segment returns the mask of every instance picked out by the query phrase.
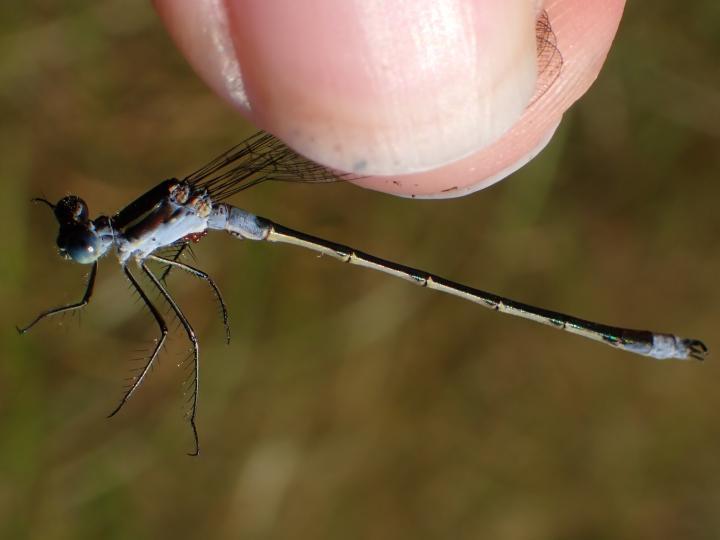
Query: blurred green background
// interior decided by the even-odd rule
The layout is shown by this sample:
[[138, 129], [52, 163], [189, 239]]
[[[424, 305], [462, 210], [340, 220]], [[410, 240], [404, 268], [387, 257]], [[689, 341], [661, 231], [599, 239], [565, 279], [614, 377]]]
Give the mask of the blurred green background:
[[692, 539], [720, 537], [720, 373], [718, 327], [720, 320], [720, 184], [720, 5], [717, 1], [630, 3], [606, 67], [589, 93], [568, 113], [555, 139], [539, 158], [503, 183], [464, 199], [431, 202], [405, 200], [346, 186], [265, 185], [234, 198], [234, 203], [293, 227], [524, 301], [602, 321], [702, 337], [715, 352], [707, 363], [656, 363], [530, 323], [498, 316], [469, 304], [288, 247], [241, 243], [219, 234], [197, 245], [198, 265], [217, 279], [229, 306], [234, 340], [227, 346], [214, 302], [205, 285], [177, 272], [169, 281], [202, 339], [201, 458], [186, 458], [192, 440], [183, 418], [182, 369], [187, 346], [179, 330], [148, 381], [119, 415], [106, 421], [132, 365], [155, 338], [154, 322], [132, 296], [113, 256], [102, 261], [94, 301], [82, 316], [51, 320], [21, 339], [14, 330], [45, 308], [80, 298], [87, 269], [59, 260], [54, 249], [55, 222], [46, 208], [28, 203], [30, 197], [80, 194], [94, 213], [110, 213], [164, 177], [185, 174], [253, 131], [200, 83], [172, 45], [148, 3], [140, 1], [54, 2], [4, 2], [0, 7], [0, 206], [3, 228], [0, 262], [0, 537], [38, 539], [119, 538], [295, 538]]

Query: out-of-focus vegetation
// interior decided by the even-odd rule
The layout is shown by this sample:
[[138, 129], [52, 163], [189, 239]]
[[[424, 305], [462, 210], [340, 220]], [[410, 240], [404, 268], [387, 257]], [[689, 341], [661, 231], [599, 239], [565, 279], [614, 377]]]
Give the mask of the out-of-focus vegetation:
[[[177, 272], [169, 282], [202, 338], [202, 367], [199, 424], [203, 454], [196, 460], [183, 455], [191, 446], [181, 393], [185, 338], [178, 330], [154, 373], [120, 415], [106, 422], [135, 358], [147, 351], [155, 332], [151, 318], [132, 297], [113, 257], [102, 262], [94, 300], [82, 316], [52, 320], [21, 339], [14, 330], [44, 308], [81, 297], [86, 269], [60, 260], [54, 250], [55, 223], [47, 208], [28, 203], [32, 196], [82, 195], [95, 213], [111, 212], [163, 178], [186, 173], [252, 131], [191, 74], [146, 2], [9, 2], [0, 6], [0, 207], [3, 234], [0, 261], [0, 537], [17, 539], [286, 538], [700, 539], [720, 538], [720, 368], [717, 354], [704, 364], [660, 363], [636, 357], [373, 274], [287, 247], [241, 243], [218, 234], [197, 246], [198, 265], [215, 277], [229, 304], [234, 341], [226, 347], [216, 306], [204, 284]], [[631, 2], [608, 62], [594, 88], [571, 110], [547, 151], [511, 179], [464, 199], [429, 202], [398, 199], [349, 186], [262, 186], [232, 201], [287, 225], [525, 301], [603, 321], [701, 336], [718, 352], [720, 315], [720, 182], [720, 11], [716, 0], [689, 2]]]

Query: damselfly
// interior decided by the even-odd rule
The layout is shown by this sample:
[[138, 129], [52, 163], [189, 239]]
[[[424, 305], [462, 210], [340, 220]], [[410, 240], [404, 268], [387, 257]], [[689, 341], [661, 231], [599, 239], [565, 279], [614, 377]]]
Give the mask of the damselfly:
[[159, 338], [141, 370], [133, 377], [120, 402], [110, 415], [116, 414], [139, 387], [152, 367], [167, 338], [168, 327], [162, 315], [131, 270], [131, 263], [135, 264], [167, 303], [179, 320], [192, 345], [191, 399], [188, 415], [194, 439], [193, 456], [199, 452], [196, 424], [199, 384], [199, 351], [197, 337], [189, 321], [166, 287], [165, 274], [157, 276], [148, 265], [151, 260], [166, 266], [165, 272], [177, 268], [206, 281], [219, 301], [228, 341], [229, 330], [226, 306], [214, 281], [205, 272], [179, 261], [180, 253], [211, 230], [227, 231], [237, 239], [285, 243], [301, 247], [353, 264], [390, 274], [426, 288], [453, 295], [499, 312], [535, 321], [606, 344], [625, 351], [658, 359], [703, 359], [708, 349], [700, 340], [683, 338], [673, 335], [609, 326], [529, 305], [451, 281], [431, 273], [388, 261], [352, 248], [296, 231], [222, 202], [243, 190], [269, 180], [312, 182], [330, 182], [347, 178], [304, 159], [270, 135], [258, 133], [181, 180], [172, 178], [159, 184], [112, 216], [101, 216], [91, 221], [86, 203], [77, 196], [66, 196], [55, 205], [44, 199], [34, 199], [51, 207], [59, 224], [57, 244], [61, 256], [79, 263], [91, 265], [86, 291], [80, 302], [43, 312], [18, 332], [25, 333], [42, 319], [81, 308], [88, 304], [93, 291], [99, 259], [113, 249], [117, 254], [124, 273], [154, 317], [159, 329]]
[[[192, 362], [190, 406], [188, 416], [194, 440], [193, 456], [200, 452], [196, 423], [199, 389], [199, 350], [197, 337], [190, 323], [166, 287], [165, 278], [171, 269], [178, 268], [207, 282], [220, 304], [228, 343], [230, 334], [226, 307], [216, 283], [205, 272], [179, 261], [180, 257], [190, 244], [199, 240], [210, 230], [224, 230], [239, 239], [285, 243], [305, 248], [337, 259], [399, 277], [421, 286], [459, 297], [496, 311], [532, 320], [630, 352], [659, 359], [703, 359], [709, 350], [701, 341], [647, 331], [634, 330], [601, 324], [522, 303], [445, 279], [434, 274], [385, 260], [349, 247], [296, 231], [222, 202], [241, 191], [268, 180], [298, 182], [329, 182], [346, 179], [352, 176], [337, 174], [298, 155], [270, 135], [257, 133], [182, 180], [172, 179], [162, 182], [112, 216], [101, 216], [91, 221], [86, 203], [77, 196], [66, 196], [55, 205], [44, 199], [33, 199], [48, 205], [52, 209], [59, 224], [58, 247], [61, 256], [79, 263], [92, 264], [84, 296], [79, 302], [43, 312], [19, 332], [23, 334], [44, 318], [79, 309], [88, 304], [92, 294], [100, 258], [114, 248], [126, 276], [156, 320], [160, 333], [152, 352], [131, 381], [118, 405], [108, 416], [114, 416], [131, 397], [147, 376], [166, 340], [168, 328], [164, 318], [130, 270], [130, 262], [135, 263], [176, 315], [192, 345]], [[536, 23], [536, 39], [539, 80], [531, 104], [538, 100], [559, 77], [564, 63], [547, 13], [542, 11]], [[166, 266], [164, 272], [158, 277], [148, 265], [151, 260]]]

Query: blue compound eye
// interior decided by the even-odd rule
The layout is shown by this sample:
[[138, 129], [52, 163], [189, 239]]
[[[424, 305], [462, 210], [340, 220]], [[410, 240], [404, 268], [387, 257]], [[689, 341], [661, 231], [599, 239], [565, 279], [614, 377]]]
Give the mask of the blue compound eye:
[[57, 241], [60, 255], [81, 264], [89, 264], [94, 262], [102, 255], [100, 239], [95, 233], [84, 226], [67, 226], [61, 228]]

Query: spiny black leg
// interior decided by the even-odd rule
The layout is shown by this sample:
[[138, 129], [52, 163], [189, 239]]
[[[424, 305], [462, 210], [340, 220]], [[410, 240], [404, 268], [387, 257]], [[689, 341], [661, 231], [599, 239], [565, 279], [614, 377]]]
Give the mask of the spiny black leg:
[[223, 299], [218, 287], [209, 275], [196, 268], [183, 263], [181, 263], [173, 259], [169, 259], [151, 254], [148, 258], [159, 262], [168, 265], [168, 267], [177, 267], [207, 282], [211, 287], [220, 305], [226, 334], [226, 340], [228, 344], [230, 341], [230, 330], [226, 305]]
[[93, 263], [89, 276], [88, 281], [84, 295], [81, 301], [76, 303], [48, 310], [38, 315], [30, 324], [23, 328], [18, 327], [16, 326], [17, 331], [22, 335], [28, 331], [41, 320], [48, 317], [82, 308], [88, 304], [93, 292], [98, 265], [97, 261]]
[[[190, 409], [188, 415], [189, 422], [193, 433], [195, 447], [193, 452], [189, 453], [190, 457], [199, 455], [199, 440], [195, 421], [196, 417], [199, 388], [199, 344], [193, 328], [173, 298], [160, 281], [150, 270], [144, 260], [139, 264], [146, 275], [147, 275], [171, 307], [177, 316], [185, 330], [193, 348], [193, 369], [191, 385], [193, 386], [190, 398]], [[183, 266], [181, 263], [174, 263]]]
[[[176, 249], [176, 251], [169, 260], [178, 261], [186, 249], [189, 249], [190, 244], [186, 242]], [[172, 267], [168, 265], [161, 274], [159, 278], [161, 282], [165, 283]]]
[[168, 333], [168, 329], [165, 321], [159, 311], [153, 304], [132, 274], [127, 266], [123, 266], [123, 270], [132, 285], [138, 293], [154, 317], [160, 329], [161, 334], [153, 351], [146, 363], [139, 373], [134, 376], [131, 384], [126, 391], [117, 407], [108, 415], [108, 419], [118, 413], [142, 382], [151, 369], [153, 364], [159, 353], [159, 352], [165, 341]]

